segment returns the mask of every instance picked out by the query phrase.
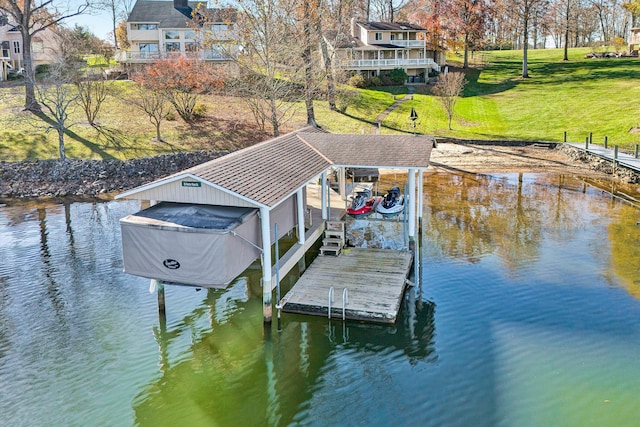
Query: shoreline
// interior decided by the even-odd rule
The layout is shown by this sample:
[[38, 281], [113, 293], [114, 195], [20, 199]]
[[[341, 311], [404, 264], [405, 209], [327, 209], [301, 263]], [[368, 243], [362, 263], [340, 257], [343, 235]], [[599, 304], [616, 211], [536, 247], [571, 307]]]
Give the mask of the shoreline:
[[[44, 199], [51, 200], [59, 199], [110, 200], [115, 194], [176, 173], [226, 154], [231, 151], [194, 151], [125, 160], [80, 160], [76, 159], [11, 162], [0, 162], [0, 203], [12, 203]], [[493, 144], [482, 142], [439, 142], [437, 148], [433, 149], [428, 173], [446, 172], [479, 174], [520, 172], [527, 173], [563, 173], [608, 180], [631, 185], [640, 184], [640, 174], [623, 168], [613, 169], [611, 162], [586, 154], [577, 149], [559, 144], [550, 145], [528, 144], [520, 142]]]

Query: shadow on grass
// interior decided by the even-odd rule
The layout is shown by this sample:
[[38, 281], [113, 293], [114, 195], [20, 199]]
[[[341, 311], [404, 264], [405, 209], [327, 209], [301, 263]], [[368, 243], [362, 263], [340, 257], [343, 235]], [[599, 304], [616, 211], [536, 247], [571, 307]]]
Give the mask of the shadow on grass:
[[[51, 146], [46, 144], [46, 138], [42, 135], [29, 135], [6, 132], [0, 133], [0, 159], [7, 161], [34, 160], [53, 156], [57, 153]], [[22, 153], [18, 156], [15, 156], [19, 153]], [[48, 147], [52, 149], [47, 150]]]
[[[108, 153], [99, 145], [77, 134], [69, 129], [65, 129], [65, 135], [74, 140], [81, 143], [91, 151], [99, 156], [104, 160], [116, 159], [116, 157]], [[55, 125], [55, 121], [43, 112], [39, 111], [40, 112], [31, 112], [36, 116], [46, 123], [53, 127]]]

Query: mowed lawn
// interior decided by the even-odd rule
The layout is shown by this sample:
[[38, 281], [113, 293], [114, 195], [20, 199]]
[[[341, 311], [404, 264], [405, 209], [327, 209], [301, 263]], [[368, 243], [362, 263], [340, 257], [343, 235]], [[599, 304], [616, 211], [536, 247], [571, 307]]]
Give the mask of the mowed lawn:
[[[499, 51], [476, 54], [473, 59], [481, 59], [482, 64], [466, 71], [468, 83], [455, 108], [452, 130], [448, 130], [447, 117], [437, 98], [429, 95], [429, 87], [418, 87], [413, 99], [404, 103], [384, 119], [382, 133], [414, 132], [409, 116], [413, 106], [418, 114], [415, 131], [419, 133], [470, 139], [504, 139], [561, 141], [566, 130], [570, 141], [583, 142], [591, 131], [595, 142], [601, 143], [606, 135], [611, 143], [628, 149], [640, 142], [640, 135], [632, 131], [640, 125], [640, 58], [584, 59], [588, 49], [570, 49], [570, 62], [562, 61], [563, 51], [558, 49], [529, 50], [529, 79], [521, 79], [522, 51]], [[202, 96], [199, 102], [207, 107], [206, 117], [193, 123], [185, 123], [178, 117], [162, 124], [163, 143], [154, 141], [154, 128], [146, 116], [131, 104], [132, 82], [109, 82], [113, 89], [98, 117], [101, 132], [88, 125], [79, 108], [72, 114], [69, 121], [73, 125], [65, 139], [67, 157], [95, 159], [140, 157], [169, 152], [202, 149], [237, 149], [272, 137], [270, 128], [263, 130], [258, 127], [249, 108], [239, 99], [226, 96]], [[24, 87], [0, 88], [0, 161], [12, 161], [57, 158], [57, 133], [32, 114], [22, 111]], [[378, 115], [394, 103], [394, 93], [399, 99], [408, 92], [405, 87], [362, 89], [343, 87], [352, 93], [357, 93], [344, 113], [330, 111], [326, 101], [315, 101], [316, 119], [321, 126], [333, 133], [374, 133], [378, 129], [373, 123]], [[306, 126], [305, 103], [296, 103], [294, 116], [280, 129], [283, 133]], [[451, 70], [455, 70], [459, 58], [452, 57]]]
[[561, 141], [565, 130], [570, 141], [584, 141], [589, 132], [593, 133], [594, 142], [602, 142], [606, 135], [610, 143], [629, 148], [640, 141], [640, 135], [629, 131], [640, 125], [640, 58], [584, 59], [589, 49], [571, 49], [568, 62], [562, 61], [563, 53], [560, 49], [529, 50], [529, 79], [521, 79], [522, 51], [495, 51], [483, 55], [487, 65], [468, 71], [467, 76], [468, 83], [463, 96], [456, 104], [452, 130], [448, 130], [445, 112], [434, 97], [417, 95], [390, 116], [385, 124], [397, 128], [408, 128], [411, 107], [415, 107], [419, 116], [419, 132], [463, 138], [540, 140]]

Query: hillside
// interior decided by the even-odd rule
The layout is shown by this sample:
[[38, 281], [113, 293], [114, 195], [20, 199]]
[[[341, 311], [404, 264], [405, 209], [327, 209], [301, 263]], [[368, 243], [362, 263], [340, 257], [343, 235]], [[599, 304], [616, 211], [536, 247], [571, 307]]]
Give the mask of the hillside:
[[[466, 72], [468, 82], [463, 97], [457, 102], [452, 131], [448, 129], [445, 114], [437, 99], [430, 95], [430, 87], [418, 87], [414, 97], [387, 116], [380, 131], [384, 133], [413, 131], [409, 117], [412, 106], [418, 113], [416, 132], [457, 138], [478, 139], [509, 139], [561, 141], [566, 130], [570, 141], [581, 141], [592, 132], [594, 142], [601, 142], [606, 135], [611, 143], [628, 149], [639, 142], [637, 102], [640, 96], [640, 70], [637, 58], [612, 58], [586, 59], [586, 49], [572, 49], [569, 62], [562, 61], [562, 51], [554, 49], [530, 51], [529, 61], [530, 79], [519, 79], [522, 52], [518, 51], [500, 51], [476, 54], [476, 66]], [[162, 135], [166, 142], [153, 142], [154, 128], [146, 116], [131, 104], [131, 81], [109, 81], [112, 91], [98, 117], [99, 128], [89, 126], [79, 109], [70, 118], [72, 125], [65, 140], [68, 157], [84, 159], [128, 158], [183, 151], [236, 149], [269, 138], [270, 129], [261, 130], [256, 124], [250, 111], [240, 99], [227, 96], [202, 96], [200, 103], [206, 106], [205, 118], [189, 125], [179, 118], [163, 122]], [[57, 137], [42, 120], [22, 110], [23, 95], [21, 86], [0, 86], [0, 161], [13, 161], [57, 158]], [[394, 102], [394, 94], [402, 96], [408, 92], [406, 87], [347, 90], [358, 95], [352, 98], [344, 114], [330, 111], [324, 101], [315, 101], [317, 122], [329, 131], [339, 133], [372, 133], [378, 130], [372, 123], [378, 115]], [[306, 125], [304, 105], [300, 103], [295, 114], [281, 132], [286, 132]], [[456, 70], [453, 61], [449, 69]]]

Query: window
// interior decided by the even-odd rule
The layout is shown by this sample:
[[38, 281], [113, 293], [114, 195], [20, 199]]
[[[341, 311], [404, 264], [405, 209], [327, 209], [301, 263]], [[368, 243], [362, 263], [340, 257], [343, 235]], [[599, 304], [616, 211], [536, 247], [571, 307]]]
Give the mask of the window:
[[168, 52], [179, 52], [180, 50], [180, 43], [178, 42], [169, 42], [165, 43], [165, 50]]
[[151, 53], [159, 52], [158, 51], [158, 43], [141, 43], [140, 42], [139, 47], [140, 52]]
[[13, 52], [16, 54], [20, 54], [21, 52], [20, 42], [18, 41], [13, 41]]
[[190, 39], [192, 40], [196, 38], [196, 32], [193, 30], [185, 30], [184, 34], [184, 38], [186, 39]]
[[37, 41], [32, 41], [32, 52], [35, 53], [43, 53], [44, 51], [44, 45], [43, 41], [39, 40]]
[[132, 29], [143, 30], [157, 30], [157, 24], [144, 23], [140, 23], [138, 24], [134, 24], [132, 25]]
[[185, 51], [188, 52], [197, 52], [198, 50], [198, 44], [194, 42], [186, 42], [185, 45]]
[[382, 33], [380, 32], [376, 32], [375, 35], [375, 40], [378, 41], [382, 40]]
[[395, 34], [391, 34], [390, 36], [390, 40], [393, 41], [396, 39], [396, 35]]
[[180, 39], [180, 35], [179, 31], [175, 30], [168, 30], [164, 32], [164, 38], [168, 40], [176, 40]]
[[230, 29], [229, 26], [230, 25], [222, 24], [213, 24], [212, 29], [214, 31], [226, 31]]

